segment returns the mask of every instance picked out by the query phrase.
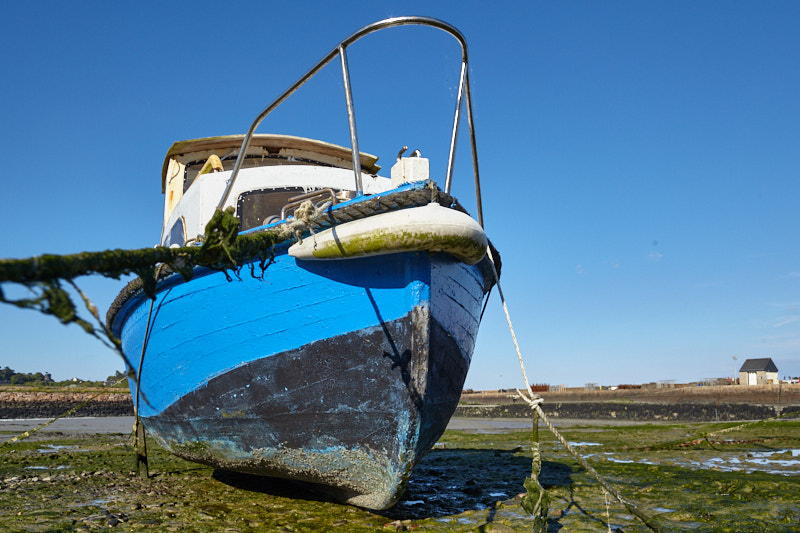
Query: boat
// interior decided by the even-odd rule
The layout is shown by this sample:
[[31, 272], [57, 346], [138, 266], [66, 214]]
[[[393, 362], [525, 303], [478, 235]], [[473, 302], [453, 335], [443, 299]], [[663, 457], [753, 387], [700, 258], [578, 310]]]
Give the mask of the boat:
[[[119, 338], [133, 379], [129, 379], [137, 416], [157, 443], [177, 456], [219, 468], [299, 481], [343, 502], [374, 510], [388, 509], [400, 499], [414, 467], [442, 435], [456, 407], [470, 363], [484, 303], [498, 273], [483, 229], [465, 41], [457, 29], [442, 21], [421, 17], [399, 17], [374, 23], [349, 36], [257, 117], [246, 134], [178, 141], [167, 152], [160, 181], [165, 198], [161, 247], [196, 246], [215, 213], [232, 209], [240, 222], [239, 235], [280, 234], [283, 240], [236, 271], [195, 266], [189, 277], [161, 269], [152, 300], [138, 279], [123, 289], [107, 315], [110, 330]], [[429, 161], [418, 153], [398, 155], [389, 176], [380, 176], [376, 157], [358, 150], [345, 47], [364, 35], [389, 27], [413, 24], [437, 28], [455, 36], [462, 46], [462, 71], [444, 187], [431, 179]], [[351, 148], [312, 139], [254, 132], [269, 112], [327, 63], [340, 57], [350, 120]], [[453, 157], [462, 106], [466, 108], [469, 121], [478, 214], [477, 221], [450, 195]]]

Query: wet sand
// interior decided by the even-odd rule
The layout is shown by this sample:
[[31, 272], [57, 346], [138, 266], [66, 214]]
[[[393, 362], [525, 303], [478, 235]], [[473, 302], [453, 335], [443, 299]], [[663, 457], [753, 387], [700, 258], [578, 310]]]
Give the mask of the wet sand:
[[[126, 433], [132, 432], [134, 421], [134, 416], [120, 416], [118, 417], [92, 417], [62, 418], [43, 428], [39, 431], [49, 433], [58, 432], [66, 434], [103, 434]], [[36, 419], [6, 419], [0, 420], [0, 432], [10, 436], [30, 430], [48, 421], [50, 419], [40, 418]], [[0, 440], [7, 440], [4, 436]]]
[[[134, 416], [119, 416], [115, 417], [90, 417], [62, 418], [38, 431], [44, 433], [52, 433], [56, 432], [69, 435], [90, 434], [112, 434], [119, 433], [123, 434], [132, 432], [134, 421]], [[531, 429], [532, 425], [531, 419], [519, 418], [491, 418], [453, 417], [446, 428], [450, 430], [482, 434], [500, 434]], [[0, 419], [0, 442], [34, 428], [48, 421], [45, 417], [34, 419]], [[558, 427], [571, 427], [585, 425], [595, 425], [599, 423], [605, 426], [626, 425], [630, 426], [644, 424], [659, 424], [659, 422], [627, 421], [619, 421], [609, 420], [597, 421], [573, 419], [554, 419], [553, 424]]]
[[[92, 417], [62, 418], [47, 426], [39, 431], [46, 432], [58, 432], [66, 434], [102, 434], [127, 433], [132, 431], [134, 420], [134, 416], [121, 416], [119, 417]], [[447, 429], [480, 433], [500, 433], [524, 430], [531, 427], [531, 419], [505, 419], [501, 418], [489, 419], [458, 417], [453, 417], [448, 425]], [[48, 421], [50, 419], [40, 418], [34, 419], [8, 419], [0, 420], [0, 433], [21, 433], [34, 428]]]

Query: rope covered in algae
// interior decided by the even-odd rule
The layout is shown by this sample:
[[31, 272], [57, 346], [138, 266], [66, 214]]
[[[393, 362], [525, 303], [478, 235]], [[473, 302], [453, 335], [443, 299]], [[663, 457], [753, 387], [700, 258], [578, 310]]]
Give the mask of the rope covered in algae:
[[225, 211], [217, 211], [206, 228], [205, 237], [201, 246], [178, 247], [174, 248], [159, 246], [152, 248], [125, 250], [120, 249], [64, 255], [47, 254], [25, 259], [0, 259], [0, 282], [13, 282], [25, 284], [40, 282], [49, 282], [59, 279], [73, 279], [84, 275], [97, 274], [113, 278], [133, 273], [145, 278], [145, 274], [152, 272], [158, 263], [167, 264], [174, 272], [179, 272], [187, 279], [191, 278], [193, 266], [203, 266], [214, 268], [237, 267], [237, 261], [257, 257], [272, 246], [279, 236], [278, 232], [267, 231], [237, 238], [239, 221], [233, 214], [233, 207]]
[[194, 247], [171, 248], [160, 246], [151, 249], [129, 250], [109, 250], [102, 252], [86, 252], [69, 255], [57, 255], [47, 254], [27, 259], [0, 259], [0, 282], [14, 282], [25, 286], [35, 295], [29, 298], [8, 299], [0, 286], [0, 301], [22, 308], [33, 309], [55, 317], [63, 324], [76, 323], [88, 333], [103, 341], [101, 335], [106, 337], [114, 349], [124, 357], [120, 342], [102, 322], [99, 330], [78, 315], [77, 308], [70, 295], [62, 285], [61, 280], [66, 280], [81, 296], [87, 309], [100, 322], [96, 308], [74, 283], [74, 278], [85, 275], [96, 274], [117, 279], [121, 276], [132, 273], [138, 274], [142, 282], [142, 288], [149, 297], [154, 298], [156, 289], [155, 268], [156, 264], [165, 264], [188, 280], [192, 275], [194, 266], [205, 266], [221, 270], [238, 268], [237, 259], [259, 257], [263, 266], [267, 261], [276, 237], [271, 233], [257, 234], [247, 239], [237, 240], [239, 222], [231, 209], [225, 212], [217, 211], [207, 226], [202, 246]]
[[[434, 181], [428, 180], [413, 188], [376, 194], [363, 199], [331, 208], [329, 203], [318, 206], [308, 203], [302, 204], [290, 219], [271, 228], [239, 235], [239, 223], [231, 207], [224, 211], [217, 210], [205, 229], [205, 235], [197, 238], [201, 246], [161, 247], [128, 250], [119, 249], [63, 255], [47, 254], [25, 259], [0, 259], [0, 284], [4, 282], [23, 284], [35, 295], [30, 298], [8, 299], [0, 286], [0, 301], [22, 308], [34, 309], [56, 317], [64, 324], [75, 323], [102, 341], [104, 336], [123, 357], [119, 342], [111, 333], [107, 325], [116, 310], [113, 303], [106, 320], [99, 329], [80, 317], [70, 295], [61, 284], [65, 279], [77, 289], [71, 281], [80, 276], [96, 274], [115, 279], [132, 273], [139, 277], [124, 290], [142, 290], [149, 298], [154, 298], [158, 280], [154, 273], [157, 265], [164, 265], [165, 272], [178, 273], [187, 281], [191, 279], [196, 267], [205, 267], [221, 271], [230, 279], [229, 271], [238, 276], [244, 265], [248, 265], [254, 278], [258, 267], [262, 273], [274, 260], [274, 246], [302, 240], [303, 236], [314, 231], [380, 213], [428, 204], [432, 202], [466, 213], [465, 209], [450, 195], [439, 191]], [[96, 316], [96, 311], [81, 292], [86, 307]]]
[[[532, 393], [521, 353], [497, 273], [494, 264], [494, 254], [490, 247], [487, 252], [495, 277], [495, 281], [516, 350], [522, 374], [526, 387], [526, 395], [517, 389], [520, 398], [530, 405], [534, 412], [534, 423], [538, 415], [556, 438], [575, 459], [597, 480], [604, 490], [622, 504], [651, 530], [657, 533], [668, 531], [658, 524], [653, 517], [642, 511], [632, 502], [625, 498], [613, 487], [577, 452], [572, 447], [555, 427], [541, 408], [542, 398]], [[536, 479], [526, 478], [524, 486], [528, 492], [523, 499], [523, 507], [526, 499], [542, 503], [542, 498], [538, 495], [545, 491]], [[533, 472], [537, 479], [540, 471], [541, 460], [539, 456], [538, 442], [534, 442]], [[540, 506], [529, 504], [530, 508], [540, 514], [534, 516], [534, 527], [539, 523], [542, 511], [546, 517], [547, 509]], [[533, 513], [525, 506], [526, 511]]]
[[328, 203], [318, 206], [306, 202], [298, 208], [294, 217], [272, 228], [242, 235], [238, 234], [239, 222], [230, 207], [225, 211], [217, 210], [205, 230], [205, 235], [199, 239], [203, 246], [166, 247], [162, 246], [131, 250], [119, 249], [63, 255], [47, 254], [25, 259], [0, 259], [0, 282], [12, 282], [25, 284], [72, 279], [85, 275], [98, 274], [117, 279], [121, 276], [133, 273], [147, 280], [151, 278], [156, 265], [162, 263], [188, 280], [195, 266], [223, 269], [235, 269], [245, 262], [258, 258], [262, 260], [262, 269], [269, 260], [271, 248], [277, 244], [301, 240], [305, 233], [383, 212], [424, 205], [435, 201], [443, 205], [462, 212], [467, 212], [455, 198], [438, 190], [434, 181], [429, 180], [422, 188], [373, 195], [367, 199], [332, 209]]

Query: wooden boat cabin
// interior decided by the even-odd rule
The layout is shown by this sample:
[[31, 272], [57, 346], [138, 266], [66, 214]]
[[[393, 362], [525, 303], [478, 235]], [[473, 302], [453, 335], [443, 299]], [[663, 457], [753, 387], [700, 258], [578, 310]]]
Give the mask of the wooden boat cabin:
[[[285, 135], [262, 134], [253, 136], [235, 184], [224, 207], [233, 206], [241, 222], [241, 231], [277, 222], [289, 215], [302, 199], [317, 197], [322, 201], [326, 197], [335, 203], [356, 197], [351, 149], [320, 141]], [[243, 135], [231, 135], [176, 142], [167, 153], [162, 170], [162, 192], [166, 195], [161, 244], [182, 246], [202, 234], [227, 184], [243, 141]], [[376, 156], [360, 153], [363, 194], [383, 192], [397, 186], [399, 180], [376, 176], [379, 169]], [[422, 160], [425, 170], [414, 175], [415, 180], [428, 179], [427, 160]]]

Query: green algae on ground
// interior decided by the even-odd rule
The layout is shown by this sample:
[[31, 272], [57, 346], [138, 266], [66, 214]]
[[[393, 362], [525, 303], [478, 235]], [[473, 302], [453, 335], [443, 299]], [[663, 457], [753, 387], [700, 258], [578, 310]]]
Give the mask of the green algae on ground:
[[[529, 531], [533, 521], [521, 507], [522, 481], [531, 474], [530, 431], [498, 434], [448, 432], [416, 468], [403, 499], [394, 509], [378, 513], [335, 503], [288, 482], [213, 469], [173, 457], [151, 442], [150, 453], [151, 475], [146, 481], [133, 474], [134, 458], [129, 435], [66, 435], [51, 433], [8, 445], [0, 456], [0, 531], [99, 531], [111, 528], [120, 531], [361, 531], [414, 529], [420, 531]], [[658, 517], [670, 531], [790, 531], [800, 529], [800, 466], [794, 466], [790, 450], [800, 448], [800, 424], [796, 421], [777, 421], [745, 429], [714, 445], [654, 450], [635, 448], [631, 444], [673, 441], [727, 427], [723, 424], [661, 424], [618, 426], [588, 425], [563, 428], [563, 433], [623, 495]], [[648, 531], [622, 505], [608, 500], [595, 480], [545, 431], [540, 431], [542, 462], [541, 481], [551, 499], [547, 531]], [[784, 464], [780, 473], [771, 473], [772, 467], [753, 462], [764, 454]], [[748, 468], [744, 471], [726, 471], [731, 459]]]

